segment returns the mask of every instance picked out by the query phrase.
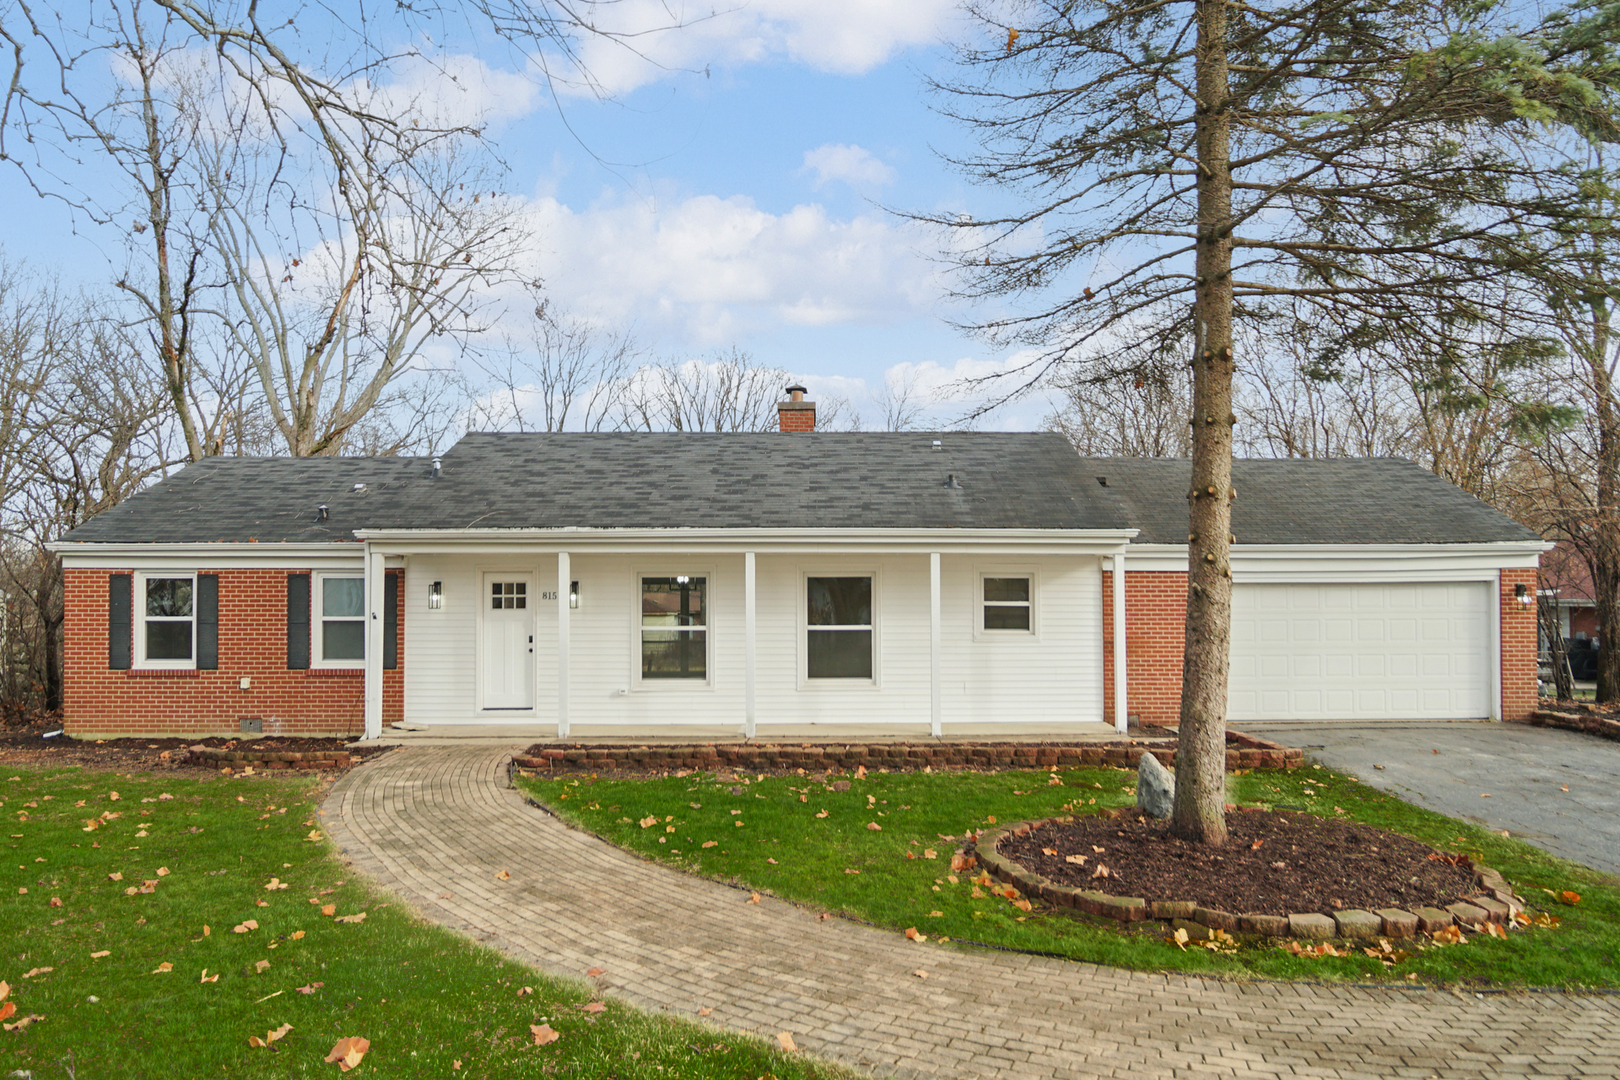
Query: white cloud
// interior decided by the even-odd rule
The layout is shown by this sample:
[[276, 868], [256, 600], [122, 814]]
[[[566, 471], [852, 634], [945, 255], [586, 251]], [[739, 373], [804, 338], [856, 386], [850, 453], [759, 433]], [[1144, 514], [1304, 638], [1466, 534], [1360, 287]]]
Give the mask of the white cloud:
[[757, 0], [716, 11], [684, 10], [663, 0], [621, 0], [596, 12], [599, 25], [611, 36], [586, 37], [580, 44], [579, 59], [599, 87], [612, 94], [621, 93], [661, 80], [674, 71], [706, 70], [710, 65], [730, 67], [785, 58], [822, 71], [843, 74], [863, 74], [909, 47], [932, 44], [941, 39], [946, 21], [957, 9], [957, 0]]
[[879, 187], [895, 182], [897, 174], [894, 169], [860, 146], [851, 144], [833, 144], [829, 143], [806, 152], [802, 172], [815, 172], [814, 186], [818, 189], [830, 181], [840, 181], [858, 189]]
[[919, 237], [905, 226], [876, 215], [836, 220], [819, 204], [803, 204], [777, 215], [761, 209], [745, 196], [722, 198], [704, 195], [662, 206], [640, 201], [622, 201], [577, 211], [549, 197], [536, 199], [527, 214], [538, 245], [532, 269], [564, 309], [587, 311], [701, 348], [736, 341], [757, 330], [784, 325], [810, 327], [850, 324], [891, 324], [929, 312], [943, 291], [934, 265], [917, 251]]

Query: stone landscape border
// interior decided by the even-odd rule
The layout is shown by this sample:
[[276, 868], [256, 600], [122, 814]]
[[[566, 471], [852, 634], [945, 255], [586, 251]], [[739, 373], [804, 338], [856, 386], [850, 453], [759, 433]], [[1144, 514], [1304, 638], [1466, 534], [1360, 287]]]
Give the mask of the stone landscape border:
[[1540, 709], [1533, 712], [1526, 722], [1534, 726], [1546, 726], [1592, 734], [1615, 741], [1620, 741], [1620, 721], [1603, 717], [1584, 710], [1576, 712], [1550, 709]]
[[[1174, 742], [1122, 740], [1115, 742], [1052, 742], [1030, 743], [995, 742], [787, 744], [726, 743], [660, 746], [638, 746], [575, 744], [565, 747], [531, 747], [529, 752], [514, 755], [513, 761], [520, 768], [570, 772], [649, 772], [681, 768], [708, 770], [720, 768], [762, 770], [885, 768], [894, 771], [965, 768], [983, 769], [1109, 766], [1135, 769], [1144, 755], [1151, 754], [1168, 767], [1174, 764], [1176, 753]], [[1303, 751], [1235, 731], [1227, 731], [1226, 768], [1299, 768], [1303, 762]]]
[[[998, 851], [999, 843], [1009, 836], [1026, 836], [1041, 825], [1073, 822], [1075, 817], [1056, 817], [1006, 825], [983, 831], [969, 849], [987, 874], [1027, 896], [1036, 897], [1053, 906], [1074, 909], [1127, 924], [1155, 920], [1166, 922], [1171, 929], [1186, 929], [1191, 940], [1207, 940], [1215, 930], [1279, 938], [1344, 939], [1409, 938], [1420, 932], [1432, 933], [1455, 924], [1477, 928], [1488, 922], [1505, 926], [1524, 905], [1497, 871], [1464, 858], [1460, 864], [1471, 870], [1482, 893], [1441, 908], [1421, 907], [1414, 911], [1395, 908], [1335, 911], [1331, 917], [1313, 911], [1286, 915], [1237, 914], [1200, 906], [1191, 901], [1147, 901], [1058, 884], [1021, 866]], [[1242, 809], [1262, 813], [1259, 807]]]
[[324, 751], [292, 751], [231, 748], [227, 749], [193, 746], [188, 749], [186, 761], [191, 764], [214, 768], [221, 772], [232, 772], [249, 766], [271, 770], [305, 769], [310, 770], [327, 770], [346, 769], [362, 760], [346, 750]]

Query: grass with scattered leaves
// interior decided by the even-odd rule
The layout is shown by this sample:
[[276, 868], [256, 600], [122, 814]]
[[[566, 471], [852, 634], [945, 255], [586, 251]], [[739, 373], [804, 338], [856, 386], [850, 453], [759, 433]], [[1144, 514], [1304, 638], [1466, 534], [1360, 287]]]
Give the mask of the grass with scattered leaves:
[[[965, 834], [996, 824], [1134, 805], [1134, 771], [1115, 769], [982, 773], [961, 772], [756, 776], [720, 781], [705, 773], [642, 779], [519, 777], [519, 782], [537, 800], [580, 827], [670, 866], [896, 930], [915, 928], [928, 946], [981, 943], [1142, 970], [1170, 969], [1222, 976], [1534, 986], [1609, 987], [1620, 984], [1620, 882], [1520, 842], [1413, 806], [1317, 766], [1294, 772], [1255, 771], [1229, 777], [1229, 798], [1242, 803], [1296, 807], [1402, 832], [1441, 849], [1468, 854], [1501, 871], [1532, 904], [1560, 918], [1559, 927], [1515, 928], [1504, 940], [1469, 934], [1461, 944], [1390, 942], [1406, 954], [1393, 964], [1352, 948], [1343, 956], [1300, 956], [1267, 939], [1242, 937], [1217, 949], [1168, 942], [1159, 923], [1130, 927], [1037, 903], [1027, 912], [974, 886], [976, 870], [952, 874], [950, 860]], [[1544, 890], [1580, 894], [1579, 904], [1566, 905]], [[852, 781], [846, 791], [831, 790], [838, 780]]]
[[451, 1078], [592, 1077], [843, 1077], [852, 1075], [762, 1042], [689, 1021], [646, 1015], [610, 1001], [598, 1008], [590, 981], [550, 979], [422, 920], [347, 876], [322, 835], [309, 780], [278, 777], [200, 780], [0, 768], [0, 838], [8, 855], [0, 867], [0, 979], [10, 990], [0, 1004], [9, 1031], [0, 1031], [0, 1075], [46, 1080], [227, 1076], [243, 1078], [337, 1077], [341, 1066], [326, 1060], [342, 1038], [370, 1041], [357, 1066], [342, 1075]]

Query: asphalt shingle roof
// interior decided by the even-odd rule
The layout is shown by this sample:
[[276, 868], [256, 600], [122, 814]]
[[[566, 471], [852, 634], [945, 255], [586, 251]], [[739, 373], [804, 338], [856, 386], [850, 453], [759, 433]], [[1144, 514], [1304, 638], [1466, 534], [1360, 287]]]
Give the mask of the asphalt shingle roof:
[[[1239, 544], [1430, 544], [1538, 540], [1539, 535], [1415, 463], [1397, 458], [1364, 459], [1242, 459], [1233, 463], [1233, 487], [1239, 494], [1233, 505], [1233, 532]], [[1105, 477], [1125, 506], [1141, 543], [1185, 544], [1187, 536], [1191, 467], [1188, 459], [1082, 458], [1087, 473]]]
[[[66, 535], [68, 543], [345, 542], [356, 529], [565, 528], [1140, 529], [1139, 542], [1184, 543], [1190, 465], [1184, 460], [1078, 458], [1056, 434], [948, 433], [670, 434], [471, 434], [442, 456], [442, 476], [433, 478], [426, 458], [210, 458], [186, 468]], [[1535, 534], [1408, 461], [1378, 460], [1255, 460], [1235, 462], [1234, 530], [1240, 543], [1448, 543], [1536, 539]]]
[[[1058, 435], [1014, 433], [698, 434], [693, 433], [501, 434], [469, 434], [442, 457], [442, 476], [432, 479], [427, 459], [208, 459], [185, 469], [67, 535], [69, 542], [311, 541], [348, 539], [353, 529], [575, 528], [937, 528], [1122, 529], [1130, 527], [1116, 498], [1079, 469], [1070, 446]], [[315, 520], [318, 503], [329, 505], [329, 521]]]

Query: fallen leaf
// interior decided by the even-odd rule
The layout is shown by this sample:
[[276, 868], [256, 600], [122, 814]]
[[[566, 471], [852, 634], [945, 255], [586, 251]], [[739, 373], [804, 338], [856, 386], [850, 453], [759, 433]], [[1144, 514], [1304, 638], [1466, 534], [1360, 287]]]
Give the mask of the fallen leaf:
[[510, 876], [509, 872], [503, 869], [494, 876], [499, 880], [510, 880]]
[[850, 875], [858, 875], [862, 872], [859, 869], [845, 868], [844, 873]]
[[870, 831], [882, 831], [881, 825], [875, 822], [869, 822], [866, 827]]
[[171, 873], [167, 867], [161, 867], [157, 869], [156, 874], [160, 877], [167, 876]]
[[1083, 866], [1087, 860], [1087, 856], [1078, 854], [1065, 856], [1065, 861], [1069, 863]]
[[[650, 815], [637, 823], [641, 828], [645, 829], [658, 823], [658, 817]], [[733, 813], [739, 813], [739, 811], [733, 811]]]
[[0, 1021], [6, 1020], [15, 1013], [16, 1009], [15, 1003], [7, 1001], [0, 1005]]
[[54, 971], [54, 967], [48, 966], [36, 967], [23, 974], [23, 978], [30, 978], [48, 973]]
[[92, 958], [102, 958], [110, 955], [110, 950], [100, 950], [90, 954]]
[[1060, 853], [1056, 849], [1049, 847], [1043, 847], [1041, 850], [1043, 854], [1050, 856], [1056, 856]]
[[594, 967], [586, 972], [588, 977], [596, 977], [605, 973], [605, 969], [600, 967]]
[[1111, 876], [1110, 870], [1104, 865], [1099, 863], [1094, 869], [1092, 876], [1093, 879], [1100, 878], [1107, 878]]
[[1027, 899], [1021, 899], [1012, 900], [1012, 905], [1023, 911], [1028, 912], [1032, 910], [1032, 903]]
[[928, 972], [920, 969], [912, 971], [912, 974], [919, 979], [927, 979], [929, 976]]
[[1573, 906], [1579, 903], [1581, 899], [1580, 895], [1574, 892], [1565, 890], [1559, 894], [1558, 899], [1564, 904]]
[[323, 916], [327, 916], [329, 917], [335, 915], [335, 904], [326, 904], [321, 907], [320, 912]]
[[1177, 928], [1172, 936], [1171, 941], [1184, 951], [1189, 938], [1187, 930], [1183, 928]]
[[996, 824], [997, 820], [995, 816], [988, 816], [986, 819], [987, 823], [992, 824]]
[[815, 817], [819, 819], [824, 819], [829, 816], [829, 812], [824, 809], [818, 812]]
[[452, 1068], [454, 1070], [460, 1070], [462, 1066], [462, 1063], [460, 1059], [453, 1059]]
[[745, 902], [748, 904], [753, 904], [758, 905], [761, 901], [761, 895], [757, 892], [752, 892], [750, 898]]
[[202, 933], [204, 937], [211, 936], [211, 928], [205, 924], [202, 929]]
[[116, 882], [123, 880], [123, 876], [121, 872], [113, 872], [108, 875], [109, 880]]
[[529, 1025], [533, 1036], [533, 1045], [540, 1046], [557, 1041], [561, 1034], [554, 1030], [547, 1023], [538, 1025]]
[[910, 927], [905, 930], [906, 938], [920, 943], [927, 941], [927, 936], [918, 932], [915, 927]]
[[48, 907], [59, 908], [63, 906], [61, 898], [52, 896], [49, 901]]
[[367, 913], [363, 911], [354, 914], [338, 917], [333, 921], [337, 923], [356, 924], [365, 921]]
[[591, 1014], [599, 1014], [605, 1010], [605, 1003], [600, 1001], [594, 1001], [578, 1007], [584, 1012]]
[[166, 961], [164, 961], [155, 969], [151, 973], [155, 974], [160, 973], [167, 973], [173, 971], [173, 963]]
[[301, 930], [296, 930], [290, 936], [292, 940], [301, 940], [305, 935], [305, 931]]
[[709, 1007], [701, 1007], [697, 1012], [697, 1016], [704, 1017], [711, 1015], [713, 1011], [713, 1009]]
[[1488, 936], [1505, 939], [1507, 935], [1505, 929], [1499, 925], [1493, 922], [1486, 922], [1483, 927]]
[[241, 934], [258, 929], [259, 924], [255, 920], [249, 919], [238, 925], [233, 928], [233, 933]]
[[13, 1023], [7, 1023], [0, 1026], [4, 1031], [8, 1032], [25, 1029], [33, 1023], [45, 1019], [43, 1015], [32, 1014], [25, 1016]]
[[266, 959], [261, 959], [255, 962], [255, 968], [257, 973], [261, 973], [269, 968], [271, 965], [270, 961]]
[[783, 1050], [790, 1053], [795, 1053], [798, 1049], [790, 1032], [780, 1032], [778, 1035], [779, 1042]]
[[355, 1036], [340, 1038], [323, 1061], [329, 1063], [338, 1063], [341, 1072], [346, 1072], [359, 1064], [370, 1046], [369, 1040], [363, 1037]]
[[314, 993], [318, 989], [325, 985], [321, 982], [317, 982], [296, 988], [298, 992], [306, 995]]
[[858, 766], [853, 775], [856, 779], [866, 779], [867, 773], [864, 766]]
[[209, 976], [206, 968], [203, 968], [199, 983], [217, 983], [220, 975], [217, 973], [212, 976]]

